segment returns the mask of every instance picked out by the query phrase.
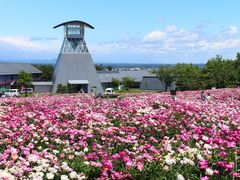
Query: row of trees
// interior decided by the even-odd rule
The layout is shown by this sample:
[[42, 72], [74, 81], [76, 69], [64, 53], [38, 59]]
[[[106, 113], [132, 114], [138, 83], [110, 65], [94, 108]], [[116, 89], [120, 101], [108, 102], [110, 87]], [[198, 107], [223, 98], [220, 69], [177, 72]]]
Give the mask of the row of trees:
[[104, 71], [102, 70], [112, 71], [113, 69], [114, 68], [110, 65], [105, 66], [102, 64], [95, 64], [95, 67], [97, 71]]
[[112, 78], [111, 85], [114, 89], [117, 89], [119, 85], [123, 85], [126, 90], [128, 90], [136, 84], [134, 83], [136, 83], [134, 78], [126, 76], [127, 77], [123, 77], [121, 82], [120, 80], [116, 78]]
[[41, 72], [42, 70], [42, 73], [40, 79], [43, 81], [51, 81], [53, 77], [54, 69], [54, 65], [50, 64], [33, 64], [33, 66], [40, 70]]
[[178, 64], [173, 67], [165, 66], [161, 66], [158, 70], [154, 72], [157, 76], [165, 85], [165, 90], [172, 85], [170, 83], [176, 82], [177, 89], [182, 90], [189, 90], [206, 89], [214, 87], [218, 88], [235, 87], [239, 86], [240, 80], [240, 53], [237, 53], [236, 60], [224, 59], [218, 55], [214, 58], [210, 59], [204, 67], [200, 67], [189, 64]]

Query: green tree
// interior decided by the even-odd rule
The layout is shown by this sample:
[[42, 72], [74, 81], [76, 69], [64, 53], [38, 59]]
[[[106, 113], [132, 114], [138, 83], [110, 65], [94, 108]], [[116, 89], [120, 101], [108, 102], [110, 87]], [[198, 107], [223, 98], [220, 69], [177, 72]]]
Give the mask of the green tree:
[[176, 76], [174, 68], [172, 68], [168, 66], [162, 66], [156, 71], [155, 72], [156, 76], [162, 81], [164, 85], [165, 91], [167, 91], [168, 87], [170, 87], [173, 81], [174, 82], [176, 80]]
[[202, 72], [200, 68], [191, 64], [186, 64], [182, 63], [184, 64], [177, 64], [175, 67], [175, 72], [177, 76], [176, 82], [176, 86], [181, 90], [190, 90], [203, 89], [204, 85], [203, 81], [202, 80], [203, 77], [201, 76], [202, 74]]
[[214, 58], [210, 59], [207, 63], [204, 68], [204, 72], [206, 75], [206, 80], [208, 88], [212, 87], [223, 88], [232, 86], [237, 84], [237, 80], [236, 65], [236, 61], [228, 60], [223, 59], [221, 56], [218, 55]]
[[32, 74], [28, 73], [24, 71], [20, 71], [20, 73], [19, 73], [17, 82], [19, 86], [23, 87], [21, 88], [26, 87], [30, 86], [33, 78], [32, 79]]
[[110, 65], [108, 65], [107, 68], [107, 70], [112, 71], [113, 67]]
[[236, 70], [235, 69], [236, 75], [236, 76], [238, 87], [240, 84], [240, 53], [238, 52], [236, 56], [235, 62], [234, 63]]
[[40, 77], [42, 81], [51, 81], [53, 76], [54, 70], [54, 66], [51, 64], [34, 64], [36, 65], [32, 65], [34, 66], [40, 70], [41, 71], [42, 71], [41, 77]]
[[118, 88], [118, 86], [120, 83], [120, 81], [116, 78], [112, 78], [111, 83], [111, 84], [114, 89]]
[[95, 64], [95, 67], [97, 71], [103, 71], [104, 70], [104, 66], [102, 64], [98, 65], [100, 64]]
[[68, 93], [69, 92], [68, 87], [68, 85], [66, 85], [58, 84], [57, 87], [57, 93], [62, 93], [60, 94]]
[[122, 83], [127, 91], [128, 90], [135, 84], [135, 79], [131, 77], [126, 76], [128, 77], [123, 77], [122, 79]]

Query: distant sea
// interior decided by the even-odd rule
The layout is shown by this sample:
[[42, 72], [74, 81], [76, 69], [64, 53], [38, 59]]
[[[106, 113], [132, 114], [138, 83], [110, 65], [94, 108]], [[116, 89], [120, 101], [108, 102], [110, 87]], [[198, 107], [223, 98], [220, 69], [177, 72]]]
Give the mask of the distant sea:
[[[105, 67], [108, 66], [112, 66], [114, 69], [119, 68], [134, 68], [149, 69], [153, 69], [161, 67], [159, 66], [167, 65], [171, 67], [177, 65], [175, 64], [164, 64], [158, 63], [160, 64], [152, 63], [154, 64], [148, 63], [150, 64], [141, 63], [94, 63], [99, 65], [101, 64]], [[53, 66], [56, 62], [56, 59], [46, 60], [42, 59], [44, 60], [0, 60], [0, 62], [18, 62], [34, 64], [53, 64]], [[199, 67], [204, 67], [205, 64], [192, 64]]]
[[[149, 64], [133, 63], [95, 63], [99, 65], [101, 64], [105, 67], [108, 66], [112, 66], [114, 68], [135, 68], [148, 69], [152, 69], [159, 68], [161, 66], [166, 65], [172, 67], [176, 65], [177, 64]], [[203, 67], [206, 65], [204, 64], [192, 64], [199, 67]]]

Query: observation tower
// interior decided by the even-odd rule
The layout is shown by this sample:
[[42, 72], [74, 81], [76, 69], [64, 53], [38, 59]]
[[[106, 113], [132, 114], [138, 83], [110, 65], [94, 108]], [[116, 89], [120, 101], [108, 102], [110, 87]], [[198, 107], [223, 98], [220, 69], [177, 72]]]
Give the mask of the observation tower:
[[71, 85], [71, 91], [74, 92], [85, 91], [83, 92], [88, 93], [94, 90], [96, 92], [103, 92], [103, 90], [93, 62], [92, 58], [90, 54], [84, 38], [85, 27], [92, 29], [94, 29], [94, 27], [87, 23], [82, 21], [74, 20], [76, 21], [71, 21], [65, 22], [54, 27], [57, 28], [63, 26], [64, 28], [64, 38], [62, 46], [56, 63], [53, 78], [53, 82], [52, 91], [54, 94], [57, 90], [58, 85]]

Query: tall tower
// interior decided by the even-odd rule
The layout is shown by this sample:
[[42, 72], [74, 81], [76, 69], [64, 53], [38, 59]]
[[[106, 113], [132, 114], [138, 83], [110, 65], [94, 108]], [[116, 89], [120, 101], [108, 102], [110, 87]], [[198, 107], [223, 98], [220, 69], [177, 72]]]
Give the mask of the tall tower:
[[82, 90], [87, 93], [94, 89], [98, 92], [102, 92], [103, 90], [92, 59], [86, 44], [84, 37], [84, 33], [85, 27], [89, 28], [94, 29], [94, 27], [87, 23], [82, 21], [73, 21], [65, 22], [54, 27], [54, 29], [64, 25], [64, 38], [60, 53], [58, 57], [54, 72], [53, 79], [53, 83], [52, 92], [55, 93], [59, 84], [65, 85], [70, 84], [73, 88], [75, 93]]

